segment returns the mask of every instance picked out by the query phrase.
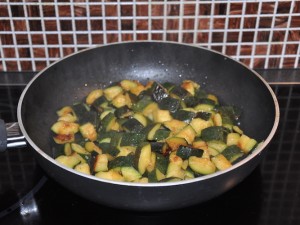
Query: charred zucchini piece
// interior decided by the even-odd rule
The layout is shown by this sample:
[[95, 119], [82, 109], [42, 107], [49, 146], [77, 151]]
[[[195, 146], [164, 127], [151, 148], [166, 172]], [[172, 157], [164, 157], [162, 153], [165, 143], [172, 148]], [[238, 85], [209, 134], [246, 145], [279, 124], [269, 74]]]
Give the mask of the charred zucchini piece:
[[58, 134], [53, 137], [53, 141], [54, 140], [56, 144], [63, 144], [70, 143], [75, 141], [75, 135], [71, 133], [72, 134]]
[[157, 82], [153, 82], [151, 89], [152, 97], [154, 101], [159, 103], [160, 102], [165, 98], [168, 97], [168, 93], [166, 89], [160, 84]]
[[204, 151], [202, 149], [198, 149], [187, 146], [179, 146], [179, 148], [177, 150], [176, 155], [183, 159], [184, 160], [188, 159], [191, 156], [202, 157]]
[[63, 135], [74, 134], [78, 132], [79, 130], [79, 124], [75, 123], [62, 121], [58, 121], [52, 125], [51, 129], [54, 133]]
[[193, 96], [195, 95], [196, 90], [200, 88], [200, 85], [195, 82], [191, 80], [184, 80], [181, 85], [181, 87], [187, 91]]
[[167, 139], [166, 138], [166, 142], [169, 147], [170, 147], [171, 151], [175, 151], [181, 146], [187, 146], [188, 144], [185, 138], [181, 137], [171, 137]]

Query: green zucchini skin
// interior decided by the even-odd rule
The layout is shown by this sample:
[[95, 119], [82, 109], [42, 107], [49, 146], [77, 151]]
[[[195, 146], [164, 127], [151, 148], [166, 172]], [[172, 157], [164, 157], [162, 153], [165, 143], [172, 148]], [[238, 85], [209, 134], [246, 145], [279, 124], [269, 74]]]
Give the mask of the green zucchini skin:
[[177, 149], [176, 155], [180, 157], [184, 160], [188, 159], [191, 156], [202, 157], [204, 151], [202, 149], [198, 149], [187, 146], [179, 146], [178, 151]]
[[172, 115], [174, 119], [180, 120], [187, 123], [190, 123], [192, 119], [196, 116], [196, 113], [194, 112], [183, 110], [179, 110], [174, 113]]
[[[243, 159], [257, 147], [257, 141], [246, 135], [237, 124], [241, 115], [240, 109], [234, 106], [220, 105], [217, 96], [205, 91], [196, 83], [190, 80], [184, 80], [180, 86], [171, 82], [160, 83], [156, 81], [150, 81], [144, 85], [137, 81], [125, 80], [119, 82], [115, 82], [104, 89], [97, 89], [81, 101], [70, 106], [65, 106], [57, 112], [58, 120], [50, 129], [54, 135], [54, 151], [56, 160], [65, 166], [86, 174], [106, 179], [111, 179], [116, 181], [137, 182], [174, 182], [206, 175], [229, 168], [233, 164]], [[63, 139], [64, 135], [72, 137]], [[61, 139], [57, 138], [61, 135]]]
[[209, 127], [202, 130], [201, 136], [203, 140], [207, 142], [215, 140], [217, 141], [221, 141], [225, 143], [226, 142], [226, 138], [228, 133], [228, 130], [225, 128], [221, 126], [211, 126], [213, 127]]
[[162, 85], [157, 82], [154, 82], [151, 88], [152, 96], [152, 97], [154, 101], [159, 103], [160, 102], [164, 99], [168, 97], [169, 95], [167, 91]]

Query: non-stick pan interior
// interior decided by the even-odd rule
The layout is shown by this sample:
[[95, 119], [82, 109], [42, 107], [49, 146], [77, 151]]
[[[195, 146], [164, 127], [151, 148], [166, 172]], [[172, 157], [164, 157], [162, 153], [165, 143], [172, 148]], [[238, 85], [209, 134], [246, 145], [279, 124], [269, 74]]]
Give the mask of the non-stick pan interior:
[[66, 58], [54, 64], [39, 74], [27, 88], [21, 106], [21, 112], [22, 122], [29, 137], [37, 146], [51, 156], [51, 135], [50, 128], [56, 119], [56, 110], [63, 106], [71, 104], [75, 101], [81, 99], [91, 90], [122, 79], [135, 79], [145, 82], [150, 78], [161, 82], [169, 81], [178, 83], [185, 79], [191, 79], [199, 83], [204, 89], [217, 95], [222, 102], [226, 104], [241, 107], [242, 111], [241, 127], [246, 133], [258, 140], [265, 140], [271, 131], [275, 120], [275, 111], [274, 100], [264, 82], [252, 71], [226, 56], [201, 48], [172, 43], [146, 42], [134, 42], [128, 43], [116, 44], [90, 49]]

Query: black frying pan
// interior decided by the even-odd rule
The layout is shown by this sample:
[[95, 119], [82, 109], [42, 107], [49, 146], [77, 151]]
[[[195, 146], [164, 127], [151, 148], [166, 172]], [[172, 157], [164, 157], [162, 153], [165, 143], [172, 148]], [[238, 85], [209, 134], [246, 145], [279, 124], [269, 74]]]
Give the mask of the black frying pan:
[[[264, 149], [273, 137], [279, 121], [279, 107], [275, 96], [268, 84], [254, 71], [226, 56], [206, 49], [183, 44], [155, 42], [131, 42], [92, 48], [69, 56], [53, 64], [35, 76], [33, 80], [28, 84], [21, 96], [18, 107], [18, 122], [22, 132], [34, 150], [36, 158], [43, 169], [54, 179], [71, 191], [89, 200], [105, 205], [118, 208], [149, 211], [158, 210], [166, 210], [185, 207], [209, 200], [225, 192], [235, 186], [253, 171], [265, 153]], [[240, 106], [243, 111], [241, 127], [248, 135], [260, 141], [265, 141], [252, 154], [226, 171], [218, 172], [214, 174], [180, 182], [143, 184], [109, 181], [90, 176], [84, 175], [60, 165], [52, 158], [53, 153], [50, 127], [56, 119], [55, 111], [61, 107], [73, 103], [76, 99], [80, 99], [93, 89], [104, 86], [114, 81], [125, 79], [135, 79], [145, 82], [149, 79], [156, 80], [161, 82], [168, 81], [179, 83], [186, 78], [196, 81], [205, 89], [217, 95], [221, 101], [229, 105]]]

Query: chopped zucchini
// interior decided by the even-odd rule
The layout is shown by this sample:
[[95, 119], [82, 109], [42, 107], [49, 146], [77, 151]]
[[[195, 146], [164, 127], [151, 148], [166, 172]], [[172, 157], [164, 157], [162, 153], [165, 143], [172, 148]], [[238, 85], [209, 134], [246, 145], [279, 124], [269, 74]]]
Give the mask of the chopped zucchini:
[[187, 110], [182, 109], [180, 110], [179, 110], [172, 114], [172, 117], [175, 119], [180, 120], [186, 123], [190, 123], [192, 120], [196, 115], [196, 113], [191, 111], [187, 111]]
[[70, 143], [75, 141], [75, 135], [71, 133], [72, 134], [58, 134], [52, 138], [54, 139], [55, 143], [59, 144], [63, 144]]
[[146, 135], [142, 133], [124, 133], [122, 136], [120, 144], [120, 146], [138, 146], [138, 145], [146, 140]]
[[137, 119], [133, 118], [129, 119], [122, 124], [123, 129], [127, 132], [141, 132], [143, 130], [144, 126], [144, 125], [140, 123]]
[[125, 80], [127, 79], [123, 80], [120, 82], [121, 87], [126, 91], [130, 91], [132, 89], [137, 87], [138, 85], [137, 81], [129, 80]]
[[200, 149], [193, 148], [188, 146], [179, 146], [179, 147], [176, 152], [176, 155], [183, 159], [184, 160], [188, 159], [191, 156], [202, 157], [204, 151]]
[[186, 140], [188, 144], [192, 144], [192, 143], [194, 140], [196, 136], [196, 132], [191, 125], [188, 125], [185, 127], [176, 134], [176, 137], [180, 137], [185, 139]]
[[239, 141], [240, 137], [240, 134], [238, 133], [229, 133], [227, 136], [226, 144], [229, 146], [232, 145], [237, 145]]
[[75, 170], [82, 173], [89, 175], [91, 175], [90, 168], [89, 164], [87, 163], [81, 163], [83, 164], [79, 164], [75, 166], [74, 170]]
[[140, 174], [144, 174], [151, 161], [151, 146], [149, 143], [145, 142], [146, 143], [143, 143], [139, 146], [138, 147], [136, 151], [135, 158], [135, 163], [136, 167], [140, 173]]
[[200, 88], [199, 84], [191, 80], [183, 80], [180, 85], [168, 82], [162, 84], [150, 79], [145, 85], [136, 80], [125, 80], [114, 82], [105, 88], [92, 90], [86, 97], [70, 106], [65, 106], [56, 111], [57, 120], [51, 127], [55, 144], [55, 157], [56, 161], [85, 174], [91, 174], [104, 179], [120, 181], [145, 183], [152, 182], [172, 182], [189, 179], [227, 169], [235, 163], [248, 155], [257, 145], [257, 141], [251, 137], [247, 136], [237, 125], [241, 112], [237, 107], [233, 106], [220, 105], [218, 97]]
[[246, 135], [242, 134], [240, 138], [237, 145], [241, 148], [241, 150], [245, 152], [246, 153], [248, 153], [256, 147], [257, 143], [257, 141], [256, 140], [251, 138]]
[[80, 145], [75, 143], [71, 143], [71, 146], [72, 150], [80, 154], [84, 154], [85, 155], [90, 154], [85, 148]]
[[108, 158], [107, 154], [98, 154], [95, 159], [94, 168], [93, 167], [95, 173], [102, 171], [102, 172], [107, 171], [108, 171]]
[[173, 119], [171, 115], [170, 111], [166, 110], [157, 109], [152, 112], [153, 117], [153, 121], [156, 123], [165, 123], [163, 122], [169, 121]]
[[125, 178], [120, 174], [116, 171], [112, 170], [108, 170], [110, 171], [101, 171], [95, 174], [96, 177], [109, 180], [120, 181], [125, 181]]
[[77, 155], [73, 154], [69, 156], [64, 155], [58, 156], [55, 160], [61, 164], [65, 166], [70, 168], [74, 168], [76, 165], [80, 163], [80, 160], [75, 156]]
[[88, 123], [81, 125], [79, 128], [80, 132], [84, 138], [89, 139], [91, 141], [95, 141], [97, 138], [97, 133], [95, 128], [93, 124], [89, 123]]
[[171, 151], [175, 151], [181, 146], [187, 146], [188, 144], [185, 138], [183, 137], [171, 137], [167, 139], [166, 138], [166, 143], [167, 143], [171, 150]]
[[135, 181], [141, 178], [143, 176], [133, 167], [121, 167], [121, 173], [125, 180], [125, 181], [129, 181], [130, 182]]
[[183, 179], [185, 174], [184, 170], [182, 168], [183, 161], [179, 156], [175, 155], [170, 155], [169, 160], [169, 162], [166, 174], [166, 178], [178, 178]]
[[228, 133], [226, 129], [224, 127], [220, 126], [210, 126], [212, 127], [208, 127], [202, 130], [201, 134], [201, 138], [205, 141], [213, 141], [213, 140], [226, 142], [227, 133]]
[[73, 151], [72, 152], [71, 144], [70, 143], [66, 143], [65, 145], [64, 143], [64, 153], [66, 156], [70, 156], [71, 155]]
[[224, 155], [220, 154], [217, 155], [212, 157], [211, 160], [215, 165], [218, 170], [225, 170], [231, 167], [232, 165], [228, 159], [227, 161], [227, 159]]
[[170, 130], [171, 130], [173, 134], [176, 134], [177, 133], [187, 125], [187, 123], [180, 120], [172, 119], [173, 120], [166, 121], [162, 124], [166, 127]]
[[222, 152], [227, 146], [223, 141], [211, 140], [213, 141], [208, 141], [207, 144], [209, 148], [212, 148], [218, 151], [218, 152]]
[[54, 123], [51, 128], [52, 131], [57, 134], [67, 135], [70, 134], [74, 134], [78, 132], [79, 130], [79, 124], [75, 123], [62, 121], [57, 121], [59, 122]]
[[244, 156], [244, 152], [236, 145], [232, 145], [230, 146], [229, 146], [225, 149], [224, 149], [222, 153], [226, 158], [230, 162], [232, 163], [241, 157]]
[[88, 105], [92, 105], [96, 99], [97, 99], [103, 95], [103, 90], [101, 89], [97, 89], [92, 91], [91, 91], [86, 98], [86, 102]]
[[106, 98], [110, 101], [114, 99], [117, 96], [123, 92], [123, 89], [119, 86], [113, 86], [109, 87], [105, 89], [104, 90], [104, 94]]
[[171, 113], [175, 113], [180, 107], [180, 100], [173, 98], [168, 96], [168, 97], [163, 98], [158, 104], [159, 108], [163, 110], [167, 110]]
[[211, 174], [215, 172], [216, 171], [216, 167], [214, 163], [209, 159], [205, 158], [200, 158], [195, 156], [191, 156], [189, 159], [189, 165], [192, 170], [197, 173], [205, 175], [207, 174]]
[[200, 118], [194, 118], [190, 123], [190, 124], [193, 128], [195, 131], [198, 137], [199, 136], [201, 135], [201, 131], [206, 128], [213, 126], [214, 125], [210, 122], [212, 121], [206, 121]]
[[166, 89], [163, 86], [156, 82], [155, 81], [152, 85], [151, 89], [152, 95], [152, 99], [153, 97], [154, 101], [159, 103], [160, 102], [165, 98], [168, 97], [168, 93]]
[[111, 161], [109, 162], [108, 167], [110, 169], [125, 167], [129, 167], [134, 166], [134, 157], [131, 153], [130, 155], [124, 156], [120, 156], [116, 157]]

